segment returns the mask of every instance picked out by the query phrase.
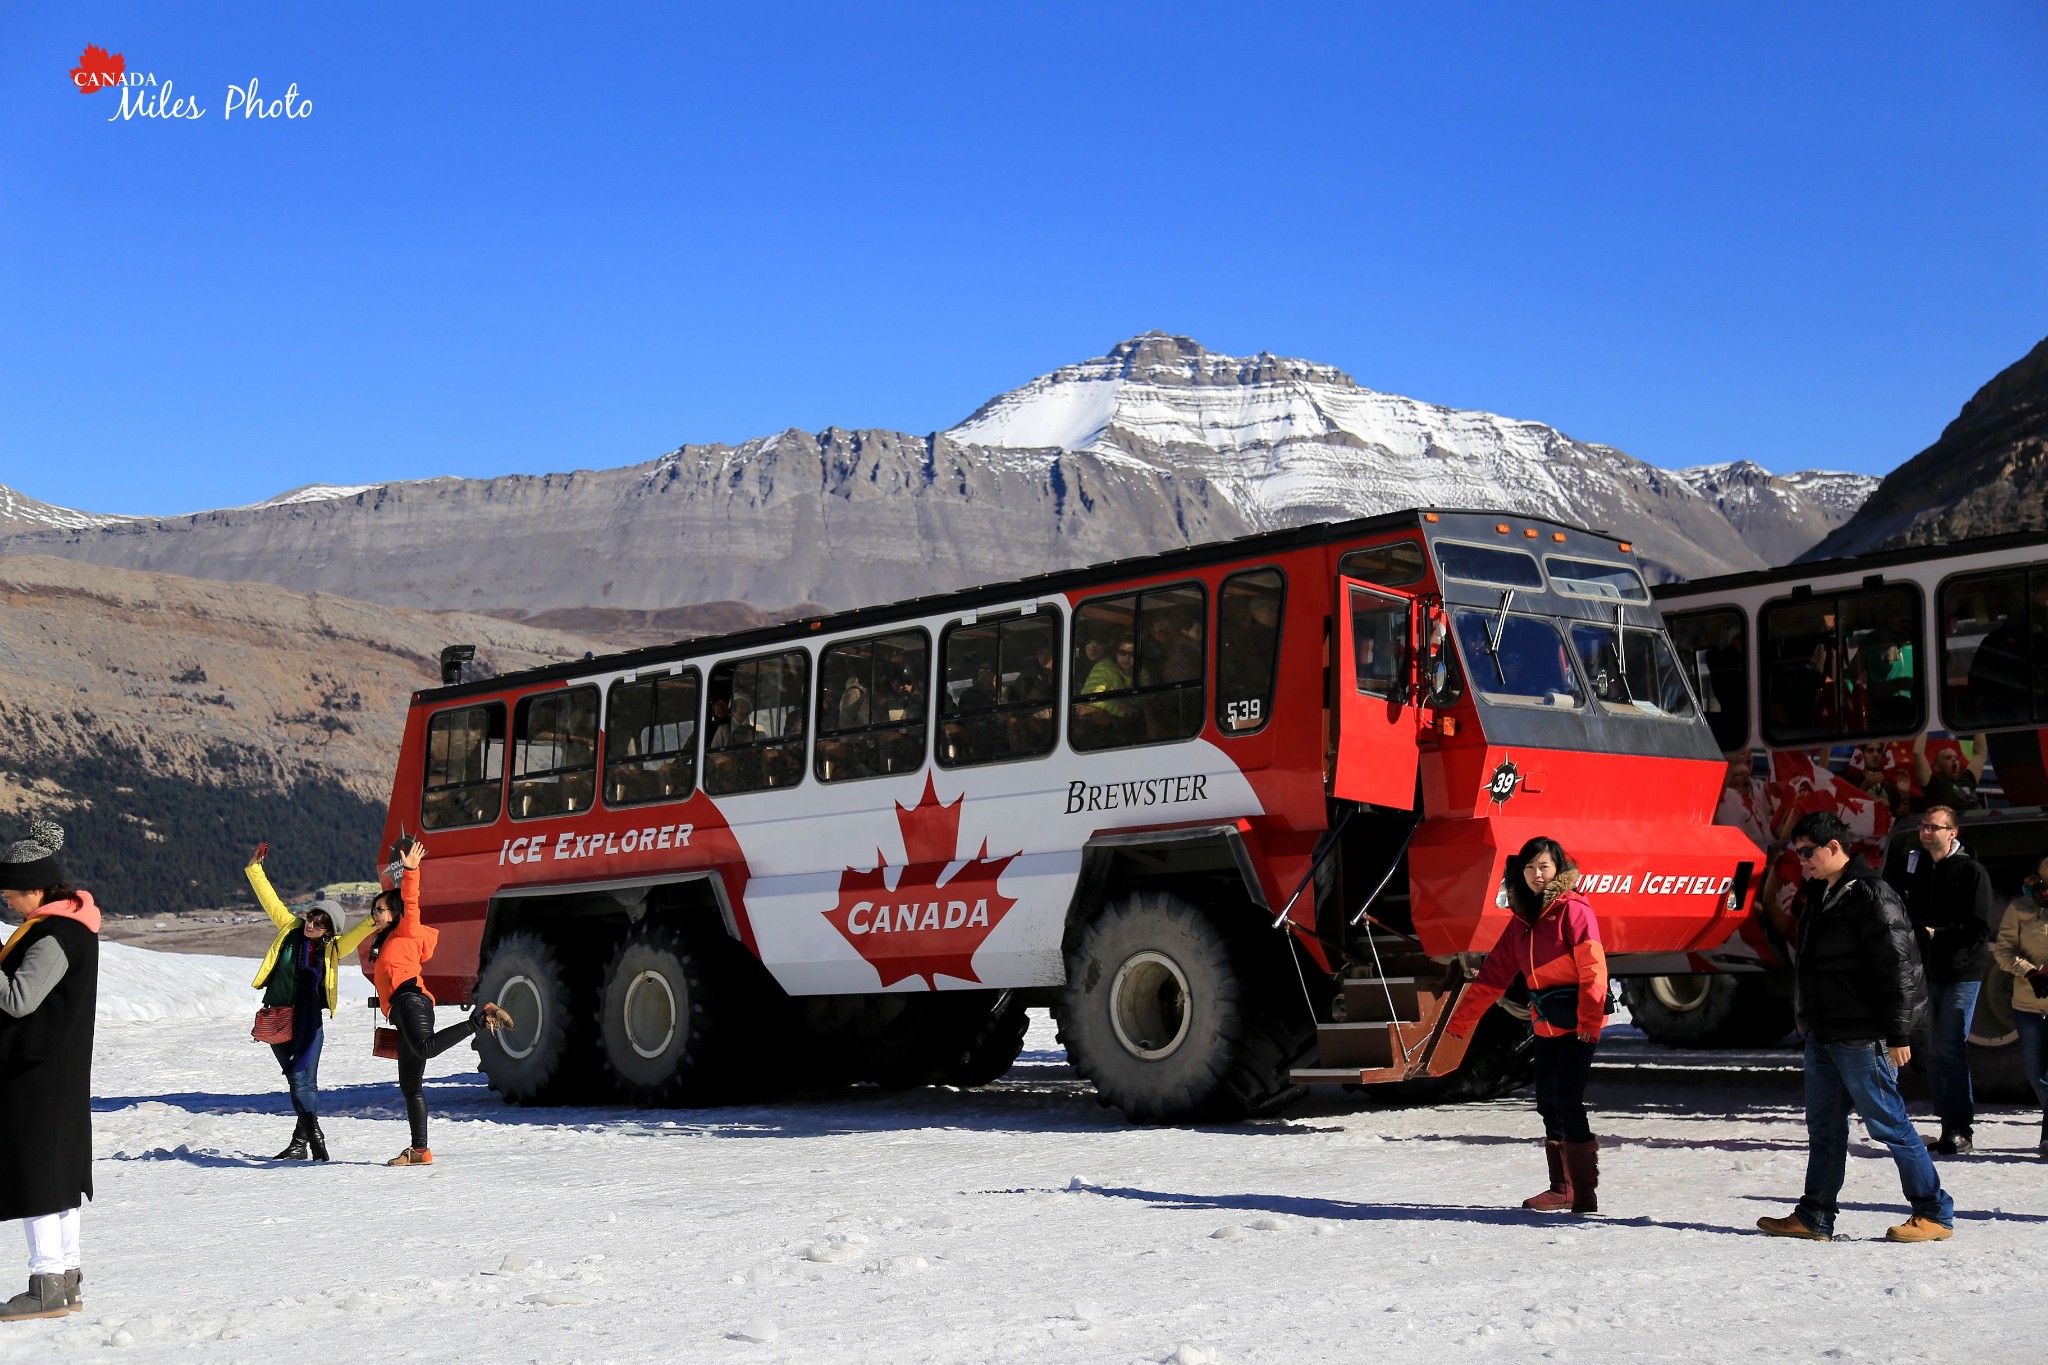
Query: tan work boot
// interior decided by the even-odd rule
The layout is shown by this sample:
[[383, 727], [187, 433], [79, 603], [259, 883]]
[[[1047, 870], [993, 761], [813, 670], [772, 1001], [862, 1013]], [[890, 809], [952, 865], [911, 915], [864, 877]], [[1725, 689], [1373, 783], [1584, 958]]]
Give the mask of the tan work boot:
[[1916, 1243], [1948, 1240], [1953, 1234], [1952, 1228], [1936, 1221], [1919, 1215], [1913, 1215], [1904, 1223], [1887, 1229], [1885, 1240], [1900, 1243]]
[[432, 1164], [433, 1158], [430, 1149], [408, 1147], [396, 1157], [386, 1162], [387, 1166], [397, 1167], [404, 1166], [420, 1166]]
[[1757, 1220], [1757, 1227], [1769, 1236], [1826, 1242], [1832, 1241], [1832, 1236], [1815, 1230], [1798, 1217], [1796, 1212], [1783, 1217], [1762, 1217]]

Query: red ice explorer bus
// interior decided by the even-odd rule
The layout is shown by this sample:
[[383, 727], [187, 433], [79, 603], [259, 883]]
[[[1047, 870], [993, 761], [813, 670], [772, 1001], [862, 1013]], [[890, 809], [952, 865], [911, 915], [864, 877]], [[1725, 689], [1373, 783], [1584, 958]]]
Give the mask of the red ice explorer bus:
[[426, 837], [425, 915], [442, 933], [427, 985], [446, 1002], [495, 997], [519, 1023], [478, 1045], [491, 1087], [519, 1103], [603, 1092], [648, 1104], [696, 1103], [764, 1082], [986, 1083], [1016, 1059], [1027, 1005], [1050, 1005], [1073, 1064], [1106, 1102], [1138, 1120], [1224, 1119], [1274, 1110], [1314, 1082], [1459, 1084], [1496, 1076], [1518, 1026], [1499, 1012], [1468, 1048], [1441, 1036], [1451, 1003], [1504, 922], [1503, 860], [1534, 834], [1554, 835], [1580, 860], [1617, 975], [1637, 956], [1718, 946], [1744, 917], [1762, 859], [1741, 831], [1712, 823], [1725, 765], [1627, 544], [1569, 525], [1501, 513], [1440, 510], [1323, 524], [437, 688], [413, 697], [386, 829]]

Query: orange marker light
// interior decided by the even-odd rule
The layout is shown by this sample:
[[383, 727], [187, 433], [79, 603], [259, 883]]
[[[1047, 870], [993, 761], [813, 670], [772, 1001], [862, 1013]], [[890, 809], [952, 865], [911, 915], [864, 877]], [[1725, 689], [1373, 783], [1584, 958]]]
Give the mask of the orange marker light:
[[1558, 532], [1552, 532], [1552, 540], [1558, 543], [1562, 543], [1566, 541], [1566, 537], [1564, 533]]
[[1497, 524], [1495, 530], [1501, 534], [1508, 534], [1511, 528], [1506, 524]]
[[1431, 523], [1435, 523], [1439, 521], [1438, 514], [1431, 512], [1424, 512], [1424, 521]]
[[1632, 552], [1632, 544], [1628, 542], [1618, 542], [1621, 551], [1626, 552]]
[[1439, 732], [1446, 737], [1455, 736], [1457, 729], [1455, 718], [1451, 716], [1441, 716], [1438, 721]]
[[1525, 537], [1533, 539], [1538, 536], [1538, 531], [1533, 528], [1525, 528], [1524, 533]]

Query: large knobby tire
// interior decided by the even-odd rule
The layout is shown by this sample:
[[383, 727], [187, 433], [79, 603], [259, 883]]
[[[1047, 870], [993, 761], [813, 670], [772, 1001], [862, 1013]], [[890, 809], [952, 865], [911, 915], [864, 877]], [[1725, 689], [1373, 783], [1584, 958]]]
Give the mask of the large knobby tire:
[[587, 1096], [594, 1049], [593, 1004], [594, 982], [552, 942], [531, 931], [514, 931], [496, 940], [478, 978], [475, 999], [495, 1002], [512, 1016], [514, 1024], [495, 1033], [479, 1032], [475, 1046], [490, 1087], [509, 1102], [525, 1105], [559, 1103]]
[[632, 1103], [659, 1106], [713, 1103], [728, 1097], [746, 1028], [731, 990], [729, 938], [722, 932], [693, 931], [672, 921], [648, 919], [627, 933], [605, 968], [598, 1020], [601, 1053], [619, 1096]]
[[1093, 1083], [1101, 1100], [1137, 1122], [1228, 1121], [1275, 1110], [1306, 1091], [1288, 1082], [1288, 1068], [1309, 1042], [1307, 1011], [1288, 972], [1287, 946], [1276, 937], [1253, 938], [1262, 925], [1248, 919], [1243, 933], [1233, 934], [1192, 903], [1171, 892], [1147, 889], [1105, 907], [1085, 926], [1067, 957], [1067, 980], [1058, 1009], [1059, 1035], [1075, 1070]]
[[940, 1084], [965, 1088], [983, 1087], [1006, 1075], [1021, 1053], [1029, 1025], [1028, 1010], [1010, 991], [997, 992], [994, 1001], [978, 1015], [970, 1017], [971, 1028], [965, 1032], [939, 1077]]
[[1687, 975], [1628, 978], [1621, 986], [1634, 1023], [1650, 1040], [1667, 1046], [1687, 1048], [1757, 1047], [1775, 1044], [1793, 1028], [1791, 1002], [1775, 992], [1768, 978], [1761, 973]]

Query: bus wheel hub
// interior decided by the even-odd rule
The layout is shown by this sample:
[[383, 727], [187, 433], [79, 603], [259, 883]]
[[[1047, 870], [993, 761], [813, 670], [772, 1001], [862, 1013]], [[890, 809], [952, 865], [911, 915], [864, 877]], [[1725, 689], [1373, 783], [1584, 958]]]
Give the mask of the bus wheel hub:
[[1124, 1048], [1138, 1058], [1153, 1062], [1169, 1056], [1179, 1048], [1188, 1035], [1190, 1018], [1188, 981], [1176, 962], [1157, 952], [1145, 951], [1133, 955], [1120, 966], [1112, 983], [1109, 1000], [1111, 1020], [1116, 1036]]
[[639, 973], [627, 987], [623, 1012], [624, 1029], [628, 1043], [640, 1057], [651, 1060], [662, 1056], [674, 1042], [678, 1012], [672, 986], [662, 974], [648, 969]]

